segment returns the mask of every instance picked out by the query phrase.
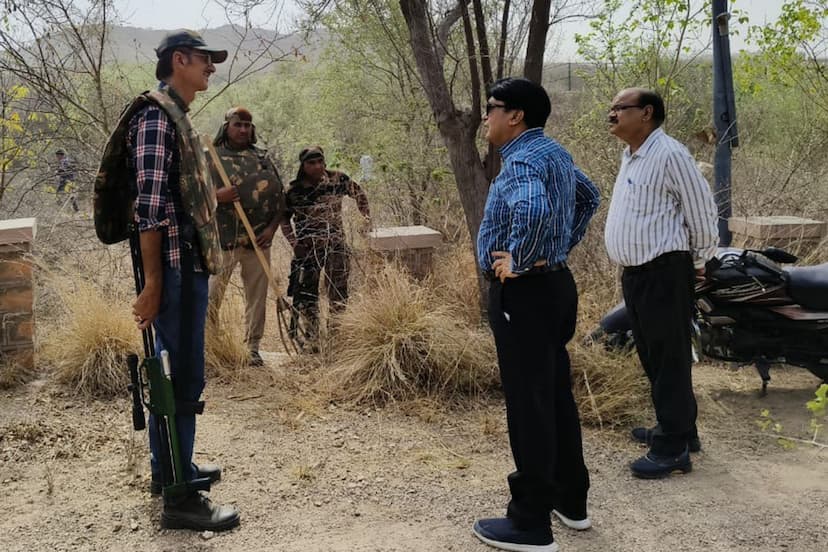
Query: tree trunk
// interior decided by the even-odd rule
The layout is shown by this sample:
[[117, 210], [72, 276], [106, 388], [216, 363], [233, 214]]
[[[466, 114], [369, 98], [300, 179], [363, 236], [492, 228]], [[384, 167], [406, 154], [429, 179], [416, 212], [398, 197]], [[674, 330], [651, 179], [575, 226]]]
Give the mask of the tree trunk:
[[[428, 2], [424, 0], [400, 0], [400, 5], [410, 36], [410, 41], [420, 77], [438, 126], [441, 136], [445, 142], [471, 239], [474, 244], [481, 222], [489, 185], [476, 145], [476, 135], [480, 121], [480, 115], [461, 111], [455, 107], [443, 72], [443, 53], [433, 41], [428, 12]], [[463, 15], [460, 9], [447, 17], [453, 18], [444, 21], [437, 25], [438, 35]]]
[[542, 77], [546, 39], [549, 26], [549, 20], [551, 5], [551, 0], [534, 0], [533, 5], [528, 37], [524, 69], [524, 77], [537, 83], [542, 85]]

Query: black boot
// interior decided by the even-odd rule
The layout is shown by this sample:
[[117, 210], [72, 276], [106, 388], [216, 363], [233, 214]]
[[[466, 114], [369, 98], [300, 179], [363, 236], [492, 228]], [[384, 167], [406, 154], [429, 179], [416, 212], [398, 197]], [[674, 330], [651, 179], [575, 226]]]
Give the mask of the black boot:
[[214, 505], [204, 493], [198, 492], [182, 498], [165, 502], [161, 517], [161, 524], [164, 529], [189, 529], [199, 531], [207, 530], [217, 532], [231, 529], [239, 525], [241, 519], [238, 512], [233, 506]]
[[[194, 464], [196, 474], [196, 478], [209, 478], [211, 484], [221, 480], [222, 474], [221, 467], [215, 464]], [[158, 495], [162, 494], [162, 483], [160, 479], [160, 475], [156, 477], [153, 473], [150, 485], [150, 491], [152, 495]]]

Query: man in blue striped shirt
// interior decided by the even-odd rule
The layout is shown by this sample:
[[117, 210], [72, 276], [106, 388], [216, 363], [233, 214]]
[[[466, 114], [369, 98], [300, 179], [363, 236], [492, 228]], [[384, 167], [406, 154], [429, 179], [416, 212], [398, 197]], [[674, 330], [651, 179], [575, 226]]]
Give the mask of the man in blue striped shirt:
[[544, 135], [543, 129], [552, 108], [544, 88], [526, 79], [507, 78], [495, 82], [489, 90], [486, 113], [487, 139], [500, 149], [504, 167], [491, 186], [477, 240], [479, 265], [491, 283], [488, 300], [489, 321], [495, 338], [502, 385], [505, 396], [510, 443], [517, 470], [507, 477], [512, 495], [505, 518], [478, 519], [473, 531], [483, 542], [504, 550], [550, 552], [559, 550], [551, 531], [550, 512], [571, 528], [584, 530], [591, 526], [586, 507], [589, 479], [583, 456], [579, 416], [571, 389], [570, 363], [566, 345], [574, 334], [577, 306], [577, 289], [566, 263], [568, 253], [580, 240], [600, 201], [597, 189], [574, 164], [570, 155], [560, 144]]

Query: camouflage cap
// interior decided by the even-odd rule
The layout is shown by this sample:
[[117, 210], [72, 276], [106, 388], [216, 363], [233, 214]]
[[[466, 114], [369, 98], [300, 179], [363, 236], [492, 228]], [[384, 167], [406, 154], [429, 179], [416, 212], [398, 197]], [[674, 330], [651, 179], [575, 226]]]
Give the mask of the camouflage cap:
[[210, 54], [212, 63], [217, 64], [224, 62], [228, 56], [228, 52], [224, 50], [212, 48], [206, 44], [201, 35], [192, 30], [180, 29], [167, 34], [155, 50], [158, 58], [167, 50], [178, 47], [190, 48]]

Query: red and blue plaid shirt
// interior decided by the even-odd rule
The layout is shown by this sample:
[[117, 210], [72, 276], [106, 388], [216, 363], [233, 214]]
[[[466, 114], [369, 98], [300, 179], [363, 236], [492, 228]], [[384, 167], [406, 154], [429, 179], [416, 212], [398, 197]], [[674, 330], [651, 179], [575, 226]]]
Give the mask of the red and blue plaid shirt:
[[[141, 232], [155, 230], [163, 232], [162, 257], [166, 264], [173, 268], [181, 269], [180, 221], [187, 217], [182, 205], [179, 185], [180, 157], [175, 126], [164, 111], [155, 105], [149, 105], [134, 115], [130, 122], [127, 143], [130, 167], [135, 170], [137, 190], [135, 206], [135, 219]], [[194, 269], [201, 272], [201, 261], [196, 249], [193, 256]]]

